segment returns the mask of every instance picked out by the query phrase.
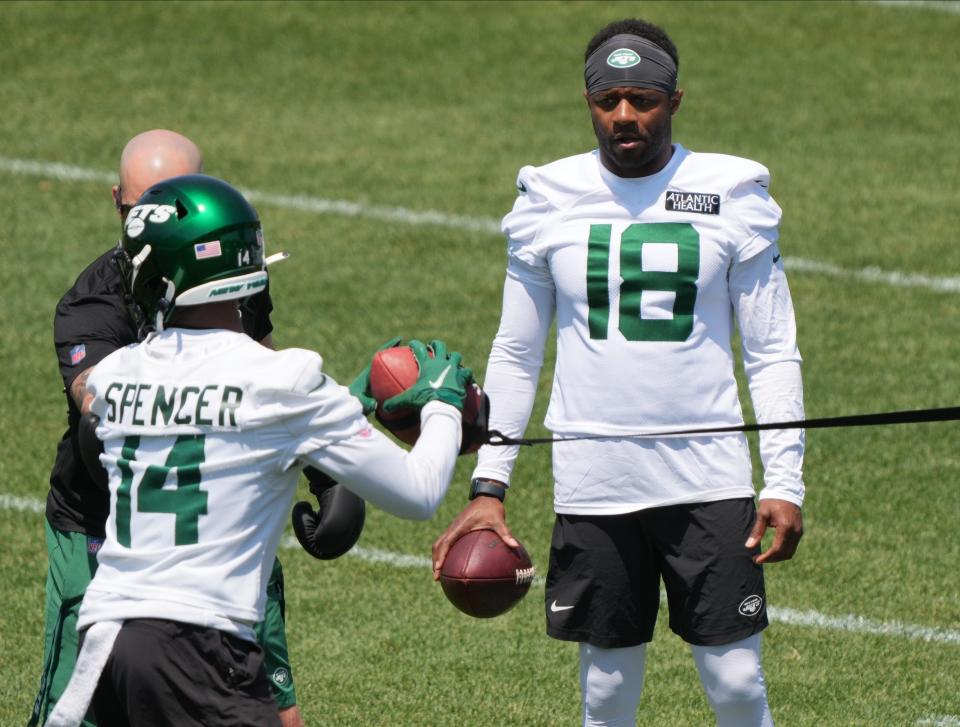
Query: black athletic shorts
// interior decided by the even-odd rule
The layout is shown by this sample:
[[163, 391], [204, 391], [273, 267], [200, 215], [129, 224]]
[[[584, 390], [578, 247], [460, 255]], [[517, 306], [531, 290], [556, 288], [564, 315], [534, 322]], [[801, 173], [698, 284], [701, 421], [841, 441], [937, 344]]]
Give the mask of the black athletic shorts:
[[257, 644], [216, 629], [172, 621], [153, 619], [134, 619], [125, 622], [118, 635], [95, 692], [92, 707], [98, 727], [243, 727], [280, 726], [278, 712], [263, 665], [263, 652]]
[[755, 507], [752, 497], [704, 503], [676, 505], [611, 516], [556, 515], [546, 586], [547, 633], [553, 638], [588, 643], [603, 648], [629, 647], [652, 641], [660, 600], [660, 578], [666, 587], [671, 629], [690, 644], [711, 646], [732, 643], [763, 630], [768, 624], [762, 567], [751, 561], [761, 548], [747, 549], [744, 545], [755, 520]]

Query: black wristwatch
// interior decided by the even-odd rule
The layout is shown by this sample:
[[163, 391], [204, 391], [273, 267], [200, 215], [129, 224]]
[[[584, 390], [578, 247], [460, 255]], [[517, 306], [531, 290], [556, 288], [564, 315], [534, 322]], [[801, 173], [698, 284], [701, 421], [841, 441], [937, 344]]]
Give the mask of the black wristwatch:
[[506, 488], [503, 484], [493, 480], [481, 478], [474, 478], [471, 482], [468, 499], [472, 501], [479, 496], [493, 497], [502, 502], [505, 500]]

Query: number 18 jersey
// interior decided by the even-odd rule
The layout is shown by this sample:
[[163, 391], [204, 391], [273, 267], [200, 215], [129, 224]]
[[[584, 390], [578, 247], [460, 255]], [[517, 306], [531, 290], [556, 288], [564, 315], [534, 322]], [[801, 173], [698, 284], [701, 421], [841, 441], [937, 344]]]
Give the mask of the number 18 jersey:
[[676, 428], [727, 426], [742, 423], [731, 347], [732, 305], [727, 279], [732, 266], [776, 244], [781, 210], [768, 193], [769, 172], [757, 162], [725, 155], [693, 153], [676, 144], [670, 163], [656, 174], [640, 178], [620, 178], [604, 168], [596, 151], [566, 158], [539, 168], [523, 167], [518, 178], [519, 198], [502, 224], [509, 240], [509, 256], [533, 272], [547, 274], [556, 290], [557, 358], [551, 399], [545, 423], [554, 432], [617, 435]]

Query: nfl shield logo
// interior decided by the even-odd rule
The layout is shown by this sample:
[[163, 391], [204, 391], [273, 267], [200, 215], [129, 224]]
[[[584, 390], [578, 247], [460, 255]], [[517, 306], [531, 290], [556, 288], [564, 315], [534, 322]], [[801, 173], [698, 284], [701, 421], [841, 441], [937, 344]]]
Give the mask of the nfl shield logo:
[[79, 344], [70, 349], [69, 353], [71, 365], [75, 365], [84, 359], [86, 354], [85, 349], [85, 344]]

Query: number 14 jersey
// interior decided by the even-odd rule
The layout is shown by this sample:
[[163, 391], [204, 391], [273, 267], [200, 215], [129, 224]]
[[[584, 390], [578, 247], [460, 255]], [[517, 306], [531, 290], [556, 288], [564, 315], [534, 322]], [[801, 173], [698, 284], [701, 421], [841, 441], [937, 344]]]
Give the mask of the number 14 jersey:
[[100, 419], [97, 434], [104, 442], [103, 464], [110, 474], [111, 507], [97, 573], [86, 592], [78, 627], [107, 619], [162, 618], [217, 628], [253, 640], [252, 623], [263, 619], [267, 583], [304, 457], [315, 451], [372, 433], [355, 397], [322, 372], [322, 360], [317, 353], [296, 349], [275, 352], [234, 331], [169, 328], [140, 344], [118, 350], [98, 364], [87, 385], [95, 397], [91, 409]]

